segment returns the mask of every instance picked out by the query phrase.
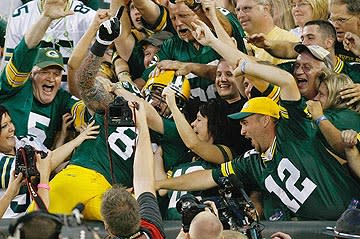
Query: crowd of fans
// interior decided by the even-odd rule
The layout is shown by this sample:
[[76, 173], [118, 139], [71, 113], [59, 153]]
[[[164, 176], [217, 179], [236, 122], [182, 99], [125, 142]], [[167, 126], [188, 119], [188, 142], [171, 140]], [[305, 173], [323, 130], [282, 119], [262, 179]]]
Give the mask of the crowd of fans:
[[[85, 204], [84, 219], [103, 220], [110, 235], [128, 238], [138, 236], [165, 237], [160, 220], [177, 220], [181, 218], [175, 204], [183, 194], [190, 193], [202, 199], [220, 197], [217, 189], [220, 178], [234, 174], [242, 181], [262, 220], [337, 220], [352, 201], [360, 198], [360, 0], [188, 0], [121, 0], [99, 1], [59, 0], [35, 0], [31, 1], [11, 1], [0, 15], [0, 54], [2, 61], [0, 81], [0, 135], [1, 201], [0, 214], [4, 218], [18, 218], [30, 211], [43, 210], [57, 214], [69, 214], [77, 203]], [[15, 173], [15, 164], [19, 157], [19, 148], [30, 145], [35, 149], [36, 166], [40, 174], [37, 184], [27, 173]], [[198, 238], [208, 226], [200, 221], [214, 219], [212, 213], [204, 212], [195, 217], [190, 233], [181, 233], [178, 238]], [[215, 220], [213, 235], [206, 238], [222, 238], [222, 229]], [[281, 234], [274, 234], [274, 238], [285, 238]], [[48, 155], [42, 159], [39, 151]]]

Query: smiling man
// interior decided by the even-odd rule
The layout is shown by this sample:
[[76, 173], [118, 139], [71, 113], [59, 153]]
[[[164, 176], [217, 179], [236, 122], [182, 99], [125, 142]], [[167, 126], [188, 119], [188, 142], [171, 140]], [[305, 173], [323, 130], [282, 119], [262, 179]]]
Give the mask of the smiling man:
[[69, 93], [60, 88], [62, 75], [64, 70], [63, 59], [61, 53], [52, 48], [27, 49], [25, 42], [21, 41], [16, 50], [13, 57], [7, 65], [1, 76], [0, 101], [9, 111], [17, 130], [16, 136], [29, 135], [34, 135], [49, 148], [53, 145], [55, 136], [57, 132], [61, 127], [62, 115], [74, 109], [78, 109], [79, 101], [72, 98]]

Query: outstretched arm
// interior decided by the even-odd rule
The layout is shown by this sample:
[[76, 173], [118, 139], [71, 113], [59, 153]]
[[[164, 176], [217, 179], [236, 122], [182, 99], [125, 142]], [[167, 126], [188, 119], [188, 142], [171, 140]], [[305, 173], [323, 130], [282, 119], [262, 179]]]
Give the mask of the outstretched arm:
[[3, 215], [7, 209], [13, 199], [16, 195], [18, 195], [21, 185], [23, 177], [21, 171], [16, 177], [15, 175], [15, 171], [13, 171], [13, 176], [12, 176], [9, 184], [5, 192], [1, 198], [0, 199], [0, 217], [1, 219]]
[[175, 95], [174, 91], [167, 86], [163, 91], [163, 96], [165, 96], [167, 104], [172, 113], [176, 126], [180, 136], [184, 143], [188, 148], [199, 156], [206, 161], [218, 164], [225, 162], [224, 156], [219, 148], [215, 145], [209, 142], [202, 141], [193, 130], [191, 126], [187, 121], [185, 117], [179, 109], [176, 104]]
[[66, 0], [46, 0], [43, 8], [44, 10], [37, 22], [26, 32], [24, 38], [25, 38], [25, 42], [28, 48], [33, 48], [37, 46], [40, 42], [44, 35], [50, 24], [53, 20], [58, 19], [74, 13], [69, 10], [65, 10], [67, 2]]
[[209, 189], [218, 185], [216, 183], [213, 179], [212, 174], [212, 170], [200, 170], [195, 172], [194, 172], [169, 179], [158, 181], [156, 183], [156, 189], [168, 189], [180, 191], [197, 191]]
[[134, 159], [134, 176], [133, 181], [135, 196], [137, 199], [143, 192], [149, 192], [155, 195], [156, 197], [156, 193], [154, 184], [155, 180], [154, 169], [154, 156], [152, 150], [149, 131], [146, 118], [146, 113], [145, 108], [142, 102], [138, 102], [137, 105], [132, 105], [135, 110], [136, 122], [136, 126], [138, 130], [138, 137]]
[[109, 19], [110, 15], [109, 10], [98, 10], [91, 24], [88, 29], [82, 37], [79, 42], [75, 47], [72, 53], [68, 63], [68, 84], [70, 93], [76, 97], [80, 98], [80, 91], [78, 88], [78, 84], [76, 76], [76, 72], [80, 67], [82, 63], [88, 52], [88, 50], [98, 30], [101, 23]]
[[152, 25], [154, 25], [158, 19], [160, 15], [160, 9], [159, 7], [154, 1], [150, 0], [133, 0], [133, 3], [134, 5], [141, 14], [143, 19], [149, 24]]
[[248, 37], [248, 43], [250, 43], [254, 44], [257, 48], [262, 48], [266, 51], [271, 55], [278, 58], [285, 59], [292, 59], [297, 58], [298, 54], [294, 49], [295, 45], [299, 43], [286, 41], [272, 40], [266, 39], [265, 34], [261, 33], [257, 33], [259, 34], [254, 34]]

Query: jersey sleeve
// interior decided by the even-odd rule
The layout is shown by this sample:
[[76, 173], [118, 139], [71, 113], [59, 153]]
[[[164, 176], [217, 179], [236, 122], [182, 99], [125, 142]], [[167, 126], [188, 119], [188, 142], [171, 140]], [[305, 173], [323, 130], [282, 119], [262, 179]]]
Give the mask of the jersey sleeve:
[[6, 189], [12, 176], [12, 171], [14, 170], [15, 166], [15, 157], [5, 155], [1, 153], [0, 156], [0, 164], [1, 174], [0, 181], [1, 189]]
[[255, 150], [251, 150], [247, 152], [242, 157], [238, 157], [231, 161], [223, 163], [218, 167], [212, 170], [212, 176], [215, 182], [219, 184], [219, 179], [222, 177], [227, 177], [231, 174], [235, 174], [243, 183], [248, 185], [251, 184], [251, 177], [249, 173], [251, 173], [254, 168], [256, 168], [255, 164], [257, 164], [260, 159], [256, 157], [260, 155]]
[[297, 139], [308, 139], [310, 135], [315, 133], [314, 127], [311, 118], [311, 116], [307, 110], [306, 105], [305, 99], [301, 98], [300, 100], [296, 101], [280, 101], [281, 118], [277, 125], [277, 137], [283, 138], [282, 137], [286, 138], [288, 134], [296, 135]]
[[148, 34], [151, 34], [155, 32], [164, 31], [168, 31], [174, 33], [172, 34], [176, 34], [176, 32], [173, 27], [171, 21], [169, 14], [169, 12], [164, 6], [157, 4], [159, 8], [160, 12], [160, 14], [155, 24], [153, 25], [148, 24], [142, 17], [142, 23]]
[[155, 238], [164, 238], [164, 234], [165, 235], [162, 223], [162, 220], [159, 207], [157, 203], [156, 197], [152, 194], [148, 192], [145, 192], [141, 194], [137, 200], [140, 206], [140, 213], [141, 217], [145, 222], [141, 223], [143, 227], [150, 231], [154, 239]]
[[1, 74], [0, 95], [0, 99], [8, 97], [14, 94], [19, 91], [29, 78], [38, 50], [38, 48], [29, 49], [26, 45], [24, 38], [15, 49], [13, 56], [10, 60]]

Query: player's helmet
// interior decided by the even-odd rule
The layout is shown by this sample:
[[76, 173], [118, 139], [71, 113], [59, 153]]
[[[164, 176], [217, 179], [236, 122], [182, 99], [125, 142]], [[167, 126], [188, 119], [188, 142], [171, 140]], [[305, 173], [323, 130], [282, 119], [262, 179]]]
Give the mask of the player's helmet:
[[161, 94], [164, 88], [168, 86], [175, 91], [177, 105], [181, 111], [184, 108], [190, 97], [190, 85], [189, 81], [186, 76], [181, 75], [176, 77], [175, 71], [163, 71], [158, 76], [150, 78], [146, 83], [143, 89], [146, 101], [151, 102], [152, 98], [157, 98], [161, 102], [165, 102], [165, 98], [163, 100]]

